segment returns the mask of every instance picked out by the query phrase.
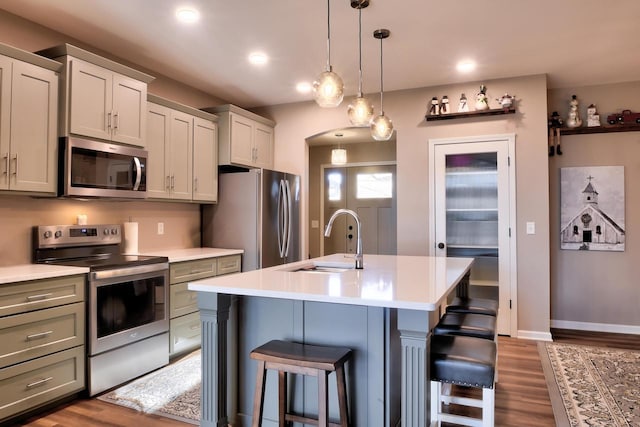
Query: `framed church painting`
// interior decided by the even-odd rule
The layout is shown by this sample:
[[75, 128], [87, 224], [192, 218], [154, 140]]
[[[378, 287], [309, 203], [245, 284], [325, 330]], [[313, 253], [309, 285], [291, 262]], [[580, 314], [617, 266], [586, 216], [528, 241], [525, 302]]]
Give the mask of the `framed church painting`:
[[569, 167], [560, 169], [561, 201], [561, 216], [560, 221], [561, 249], [580, 250], [625, 251], [625, 227], [624, 166], [593, 166], [591, 167]]

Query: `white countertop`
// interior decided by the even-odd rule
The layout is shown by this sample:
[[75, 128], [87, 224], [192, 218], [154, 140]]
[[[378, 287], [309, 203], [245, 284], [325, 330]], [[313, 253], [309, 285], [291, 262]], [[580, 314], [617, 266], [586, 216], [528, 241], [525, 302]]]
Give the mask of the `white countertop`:
[[195, 291], [299, 300], [432, 311], [436, 309], [445, 297], [455, 286], [474, 263], [472, 258], [457, 258], [412, 256], [364, 255], [364, 269], [356, 270], [352, 268], [342, 272], [297, 272], [291, 271], [315, 263], [322, 263], [337, 266], [354, 266], [353, 255], [335, 254], [327, 256], [243, 273], [204, 279], [188, 283], [188, 288]]
[[186, 249], [173, 249], [148, 252], [140, 252], [140, 255], [159, 256], [165, 256], [169, 258], [169, 262], [178, 262], [194, 260], [215, 257], [227, 256], [230, 255], [243, 254], [245, 250], [238, 249], [208, 248], [190, 248]]
[[89, 269], [84, 267], [76, 267], [55, 265], [39, 264], [26, 264], [6, 267], [0, 267], [0, 284], [34, 280], [89, 273]]

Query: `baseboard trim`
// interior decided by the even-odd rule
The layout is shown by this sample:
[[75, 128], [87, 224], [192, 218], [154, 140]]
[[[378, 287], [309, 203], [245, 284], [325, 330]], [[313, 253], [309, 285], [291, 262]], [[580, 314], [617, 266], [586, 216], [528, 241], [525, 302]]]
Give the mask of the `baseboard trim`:
[[640, 326], [634, 325], [607, 324], [603, 323], [580, 322], [561, 320], [555, 320], [551, 319], [551, 328], [576, 330], [598, 332], [629, 334], [640, 335]]
[[550, 332], [532, 331], [527, 331], [519, 330], [517, 338], [541, 341], [545, 341], [552, 342], [552, 336]]

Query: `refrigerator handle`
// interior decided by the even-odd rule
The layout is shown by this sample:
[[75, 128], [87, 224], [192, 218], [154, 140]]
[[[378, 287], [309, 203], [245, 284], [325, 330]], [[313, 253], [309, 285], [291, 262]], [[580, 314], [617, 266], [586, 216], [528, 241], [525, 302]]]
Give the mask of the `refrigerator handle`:
[[292, 231], [291, 227], [292, 227], [291, 215], [292, 209], [291, 191], [289, 181], [285, 179], [286, 199], [287, 204], [286, 209], [286, 227], [287, 233], [285, 243], [286, 241], [284, 256], [288, 257]]
[[280, 258], [284, 258], [284, 225], [280, 219], [285, 217], [285, 213], [282, 211], [285, 209], [284, 202], [284, 194], [285, 190], [284, 185], [284, 181], [280, 180], [278, 195], [277, 208], [277, 231], [279, 254]]

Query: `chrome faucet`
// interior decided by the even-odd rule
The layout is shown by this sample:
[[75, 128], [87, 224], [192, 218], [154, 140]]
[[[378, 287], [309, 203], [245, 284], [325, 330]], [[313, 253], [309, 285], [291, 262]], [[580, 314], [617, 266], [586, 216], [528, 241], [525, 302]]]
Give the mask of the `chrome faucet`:
[[347, 214], [351, 215], [355, 219], [357, 226], [357, 243], [355, 259], [355, 269], [363, 269], [362, 237], [361, 232], [361, 224], [360, 219], [357, 214], [353, 210], [347, 209], [337, 209], [330, 218], [326, 226], [324, 236], [329, 237], [331, 233], [333, 223], [336, 217], [342, 214]]

